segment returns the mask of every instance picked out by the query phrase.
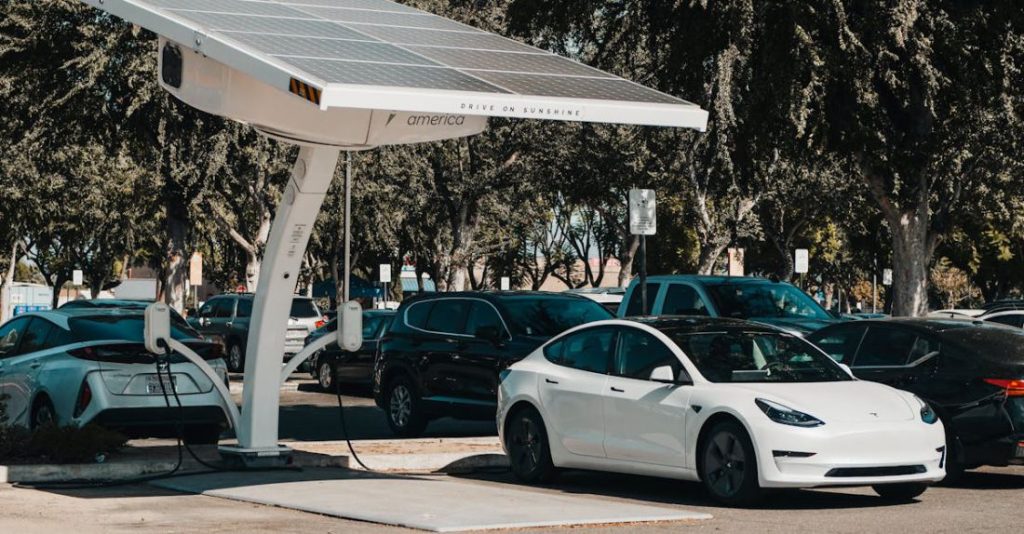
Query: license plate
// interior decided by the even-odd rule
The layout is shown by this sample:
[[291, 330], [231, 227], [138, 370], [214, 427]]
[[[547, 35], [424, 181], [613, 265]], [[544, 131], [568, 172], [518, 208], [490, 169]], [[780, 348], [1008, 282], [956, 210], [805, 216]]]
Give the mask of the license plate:
[[[177, 377], [173, 376], [169, 377], [164, 375], [151, 375], [146, 377], [147, 378], [146, 385], [148, 394], [157, 394], [162, 395], [165, 389], [168, 394], [173, 394], [172, 385], [175, 389], [177, 385]], [[161, 387], [161, 380], [163, 384]]]

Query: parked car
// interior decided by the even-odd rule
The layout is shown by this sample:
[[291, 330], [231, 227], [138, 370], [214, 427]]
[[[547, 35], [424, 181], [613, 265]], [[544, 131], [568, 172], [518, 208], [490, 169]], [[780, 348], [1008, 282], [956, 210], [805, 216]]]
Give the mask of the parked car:
[[1024, 309], [1020, 310], [1010, 310], [998, 311], [987, 313], [977, 317], [978, 319], [989, 322], [1020, 328], [1024, 328]]
[[884, 383], [916, 394], [933, 406], [945, 425], [949, 445], [948, 472], [951, 480], [955, 480], [963, 470], [988, 465], [1024, 464], [1024, 358], [1024, 330], [979, 321], [948, 319], [893, 319], [860, 321], [830, 326], [807, 337], [837, 361], [849, 365], [858, 378]]
[[648, 311], [642, 310], [639, 280], [633, 280], [617, 313], [619, 318], [648, 315], [679, 315], [721, 317], [749, 320], [774, 326], [798, 335], [805, 335], [823, 327], [840, 321], [797, 287], [785, 282], [777, 282], [762, 278], [686, 275], [660, 275], [647, 278]]
[[[207, 339], [222, 344], [227, 355], [227, 364], [230, 371], [236, 373], [243, 372], [244, 368], [254, 295], [250, 294], [226, 294], [213, 297], [202, 305], [195, 315], [188, 318], [188, 322]], [[303, 348], [305, 339], [311, 332], [325, 323], [324, 317], [311, 298], [295, 296], [292, 302], [287, 328], [284, 360], [288, 360]]]
[[[165, 370], [173, 381], [183, 406], [180, 412], [174, 400], [171, 407], [166, 406], [163, 388], [169, 388], [168, 375], [158, 376], [155, 357], [146, 351], [143, 344], [144, 317], [141, 311], [110, 308], [73, 308], [22, 315], [0, 326], [0, 392], [6, 396], [7, 415], [12, 423], [34, 428], [49, 423], [80, 426], [93, 422], [134, 437], [175, 437], [179, 417], [184, 421], [184, 440], [193, 443], [215, 443], [228, 419], [221, 398], [210, 379], [182, 356], [174, 355]], [[225, 382], [229, 379], [219, 346], [195, 338], [194, 333], [174, 323], [171, 335], [186, 344], [209, 362]]]
[[671, 317], [602, 321], [569, 330], [503, 373], [499, 393], [499, 433], [514, 475], [528, 484], [548, 480], [558, 468], [590, 469], [701, 481], [712, 497], [731, 506], [755, 503], [765, 488], [871, 485], [881, 497], [907, 501], [923, 493], [929, 483], [943, 479], [944, 428], [928, 405], [912, 394], [879, 384], [854, 379], [849, 372], [802, 338], [771, 327], [729, 319]]
[[388, 423], [395, 434], [404, 437], [419, 436], [432, 419], [448, 416], [464, 419], [493, 420], [496, 411], [498, 374], [509, 365], [524, 357], [547, 340], [569, 328], [592, 321], [612, 318], [611, 313], [593, 300], [571, 294], [538, 292], [457, 292], [425, 294], [405, 300], [397, 312], [389, 330], [382, 340], [374, 368], [373, 385], [375, 401], [386, 413]]
[[567, 290], [567, 292], [577, 294], [591, 299], [601, 304], [607, 308], [613, 313], [616, 313], [625, 294], [625, 289], [617, 287], [591, 287], [589, 288], [580, 288]]
[[[310, 357], [309, 366], [311, 376], [318, 381], [319, 386], [326, 391], [333, 391], [341, 384], [372, 385], [373, 364], [380, 341], [396, 312], [388, 310], [365, 310], [363, 314], [362, 345], [358, 352], [342, 351], [335, 342]], [[334, 319], [311, 333], [305, 341], [306, 346], [326, 334], [337, 330], [337, 320]]]

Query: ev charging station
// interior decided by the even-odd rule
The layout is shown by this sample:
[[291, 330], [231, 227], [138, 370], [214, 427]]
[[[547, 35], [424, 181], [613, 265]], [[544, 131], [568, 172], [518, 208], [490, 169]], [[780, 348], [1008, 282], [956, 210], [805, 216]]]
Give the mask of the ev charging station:
[[[524, 44], [387, 0], [82, 0], [88, 4], [159, 35], [159, 83], [176, 98], [203, 111], [252, 125], [267, 136], [301, 147], [272, 225], [254, 301], [245, 367], [242, 410], [238, 411], [225, 387], [216, 379], [238, 439], [238, 446], [221, 446], [221, 453], [245, 466], [284, 462], [291, 450], [278, 444], [279, 391], [282, 382], [308, 356], [336, 340], [345, 350], [357, 350], [361, 342], [361, 308], [351, 301], [340, 305], [338, 333], [320, 338], [283, 366], [285, 327], [302, 260], [314, 223], [335, 173], [340, 151], [364, 150], [385, 145], [427, 142], [475, 135], [486, 129], [489, 116], [706, 129], [708, 114], [698, 106]], [[158, 305], [147, 311], [147, 347], [156, 352], [166, 350], [160, 339], [214, 376], [204, 361], [170, 338], [163, 325], [168, 311]], [[350, 160], [346, 160], [346, 181], [350, 183]], [[346, 257], [344, 278], [351, 275]]]

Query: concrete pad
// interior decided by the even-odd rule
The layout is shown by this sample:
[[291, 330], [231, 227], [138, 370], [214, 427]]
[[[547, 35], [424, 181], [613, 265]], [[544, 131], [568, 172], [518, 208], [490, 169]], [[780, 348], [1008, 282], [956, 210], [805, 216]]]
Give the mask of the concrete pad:
[[702, 520], [712, 518], [707, 514], [657, 506], [642, 505], [582, 496], [539, 493], [513, 487], [496, 487], [449, 479], [389, 476], [338, 469], [318, 469], [299, 472], [223, 473], [185, 477], [157, 481], [152, 484], [166, 489], [293, 509], [337, 517], [436, 532], [627, 523]]

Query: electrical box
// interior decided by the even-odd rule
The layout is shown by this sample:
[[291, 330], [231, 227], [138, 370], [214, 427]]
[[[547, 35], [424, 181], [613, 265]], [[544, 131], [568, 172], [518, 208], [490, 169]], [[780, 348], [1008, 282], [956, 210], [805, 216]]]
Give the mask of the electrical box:
[[341, 305], [338, 310], [339, 325], [338, 332], [338, 344], [343, 350], [351, 352], [356, 352], [362, 347], [362, 309], [358, 302], [350, 301]]
[[168, 305], [163, 303], [155, 303], [148, 305], [144, 313], [144, 341], [146, 349], [150, 352], [156, 354], [162, 354], [165, 350], [159, 340], [163, 339], [165, 340], [171, 338], [171, 322], [170, 309]]

